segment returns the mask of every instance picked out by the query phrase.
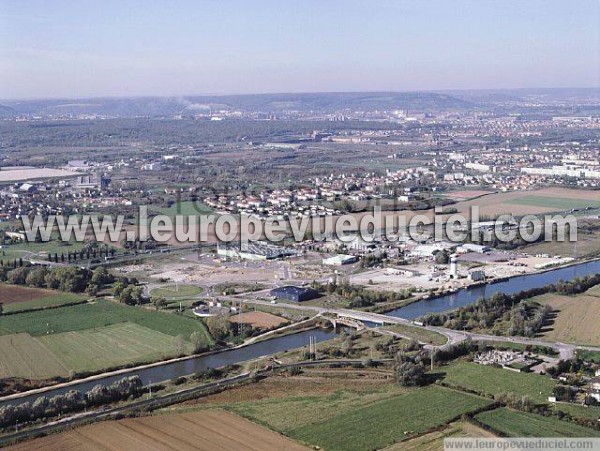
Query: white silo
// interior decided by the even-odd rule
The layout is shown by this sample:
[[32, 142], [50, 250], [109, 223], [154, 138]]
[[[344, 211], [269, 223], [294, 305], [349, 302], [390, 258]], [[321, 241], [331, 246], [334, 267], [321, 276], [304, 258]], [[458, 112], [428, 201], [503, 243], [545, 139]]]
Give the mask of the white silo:
[[454, 279], [458, 278], [457, 277], [457, 255], [453, 253], [450, 257], [450, 277]]

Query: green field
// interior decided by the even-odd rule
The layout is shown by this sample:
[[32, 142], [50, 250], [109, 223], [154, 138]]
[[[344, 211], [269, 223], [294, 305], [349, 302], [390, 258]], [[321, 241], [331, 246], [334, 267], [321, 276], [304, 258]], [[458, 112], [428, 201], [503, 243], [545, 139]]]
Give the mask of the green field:
[[69, 368], [54, 354], [37, 339], [25, 333], [9, 335], [0, 336], [0, 379], [13, 377], [17, 378], [40, 379], [47, 379], [58, 376], [68, 376], [69, 372]]
[[190, 335], [197, 330], [202, 334], [205, 347], [212, 345], [213, 341], [203, 323], [196, 319], [143, 308], [117, 304], [107, 301], [63, 307], [53, 309], [0, 316], [0, 377], [19, 377], [39, 379], [68, 375], [70, 371], [79, 372], [96, 371], [123, 365], [162, 360], [177, 355], [180, 350], [188, 354], [191, 350]]
[[566, 403], [556, 403], [556, 409], [566, 413], [570, 415], [575, 418], [580, 418], [598, 420], [600, 417], [600, 406], [583, 406], [579, 403], [568, 404]]
[[[77, 372], [90, 371], [96, 371], [121, 365], [163, 360], [177, 355], [176, 338], [133, 323], [121, 323], [98, 329], [69, 332], [41, 337], [37, 339], [55, 355], [56, 355], [66, 368]], [[190, 343], [186, 343], [185, 352], [192, 351]]]
[[317, 424], [303, 426], [290, 431], [289, 435], [297, 440], [329, 450], [355, 450], [378, 449], [423, 432], [435, 426], [443, 424], [465, 413], [485, 406], [490, 402], [478, 397], [439, 387], [432, 386], [376, 403], [335, 416]]
[[83, 301], [88, 297], [84, 295], [64, 292], [59, 294], [47, 296], [33, 300], [15, 303], [5, 304], [3, 306], [3, 311], [7, 313], [18, 312], [26, 310], [42, 309], [52, 307], [65, 306]]
[[506, 201], [505, 203], [509, 204], [551, 208], [562, 211], [566, 211], [575, 208], [596, 207], [600, 207], [600, 201], [580, 199], [580, 200], [555, 197], [540, 196], [536, 195], [532, 195]]
[[556, 384], [549, 376], [544, 376], [532, 373], [522, 373], [512, 372], [505, 369], [464, 362], [444, 366], [441, 370], [447, 373], [443, 381], [455, 387], [472, 390], [482, 393], [492, 395], [500, 393], [513, 393], [520, 396], [527, 395], [537, 402], [546, 402]]
[[579, 350], [576, 352], [577, 356], [583, 360], [595, 362], [596, 363], [600, 363], [600, 352], [596, 351], [591, 351]]
[[168, 285], [163, 287], [153, 289], [151, 292], [151, 296], [161, 296], [168, 300], [173, 300], [186, 299], [191, 297], [195, 297], [203, 292], [203, 288], [193, 285]]
[[175, 336], [181, 335], [187, 340], [193, 331], [199, 331], [204, 334], [207, 343], [212, 342], [203, 324], [198, 320], [178, 315], [154, 311], [149, 309], [118, 304], [107, 301], [99, 301], [95, 303], [77, 305], [42, 311], [28, 312], [0, 317], [0, 334], [28, 333], [36, 336], [99, 328], [125, 322], [131, 322], [168, 335]]
[[570, 422], [560, 420], [555, 417], [546, 417], [538, 415], [515, 411], [504, 408], [494, 410], [480, 413], [475, 418], [481, 422], [511, 437], [600, 437], [600, 431], [589, 429]]
[[184, 202], [175, 203], [169, 207], [161, 207], [149, 205], [148, 208], [151, 211], [173, 217], [176, 215], [193, 216], [201, 215], [213, 212], [212, 210], [201, 202], [183, 201]]
[[251, 402], [230, 404], [228, 408], [268, 427], [310, 445], [317, 445], [328, 450], [351, 450], [378, 449], [422, 432], [434, 426], [446, 423], [453, 418], [487, 405], [490, 401], [479, 397], [436, 386], [408, 391], [397, 385], [391, 384], [384, 389], [360, 393], [342, 390], [326, 395], [299, 396], [284, 398], [273, 398]]

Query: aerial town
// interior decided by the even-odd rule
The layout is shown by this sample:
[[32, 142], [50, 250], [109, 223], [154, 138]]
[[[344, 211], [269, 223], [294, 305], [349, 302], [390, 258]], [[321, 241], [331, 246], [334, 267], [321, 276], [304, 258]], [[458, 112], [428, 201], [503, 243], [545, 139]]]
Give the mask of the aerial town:
[[0, 2], [0, 314], [0, 447], [11, 451], [248, 450], [395, 451], [600, 449], [600, 67], [597, 1], [514, 2], [430, 1], [226, 2], [46, 2]]

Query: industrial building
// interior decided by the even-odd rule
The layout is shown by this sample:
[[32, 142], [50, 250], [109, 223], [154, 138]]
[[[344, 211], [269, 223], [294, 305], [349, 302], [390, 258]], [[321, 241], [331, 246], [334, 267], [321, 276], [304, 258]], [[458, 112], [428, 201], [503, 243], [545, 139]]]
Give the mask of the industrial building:
[[309, 288], [305, 288], [294, 286], [284, 286], [273, 289], [269, 293], [274, 297], [278, 299], [282, 299], [294, 302], [301, 302], [310, 300], [316, 298], [320, 296], [318, 292], [314, 290]]
[[224, 257], [231, 258], [248, 260], [261, 261], [272, 260], [295, 255], [295, 250], [289, 249], [263, 242], [251, 242], [242, 246], [228, 245], [219, 245], [217, 248], [217, 255]]
[[358, 257], [351, 255], [338, 254], [328, 258], [323, 259], [322, 263], [325, 265], [336, 266], [342, 266], [342, 265], [354, 263], [358, 261]]

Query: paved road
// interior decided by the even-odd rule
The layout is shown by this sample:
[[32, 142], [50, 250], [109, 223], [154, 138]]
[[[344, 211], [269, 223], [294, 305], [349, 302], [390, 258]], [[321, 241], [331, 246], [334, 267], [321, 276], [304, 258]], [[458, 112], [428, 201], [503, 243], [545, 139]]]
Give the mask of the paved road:
[[[556, 342], [551, 342], [532, 338], [499, 336], [484, 334], [477, 334], [464, 331], [459, 331], [441, 327], [427, 326], [420, 326], [415, 324], [409, 320], [402, 318], [393, 317], [382, 314], [339, 308], [329, 308], [299, 304], [277, 303], [276, 307], [297, 310], [309, 310], [319, 314], [332, 314], [353, 319], [364, 322], [369, 322], [381, 324], [400, 324], [411, 327], [429, 330], [445, 336], [449, 340], [446, 344], [438, 347], [444, 348], [462, 341], [468, 338], [475, 341], [489, 341], [520, 344], [536, 346], [544, 346], [556, 349], [560, 353], [560, 358], [565, 360], [572, 358], [576, 349], [595, 351], [600, 351], [600, 347], [580, 346]], [[269, 302], [255, 299], [245, 298], [245, 302], [249, 304], [265, 305], [273, 307], [274, 305]], [[427, 344], [428, 349], [436, 346]], [[395, 333], [383, 332], [391, 335]], [[403, 334], [395, 334], [400, 337]]]

